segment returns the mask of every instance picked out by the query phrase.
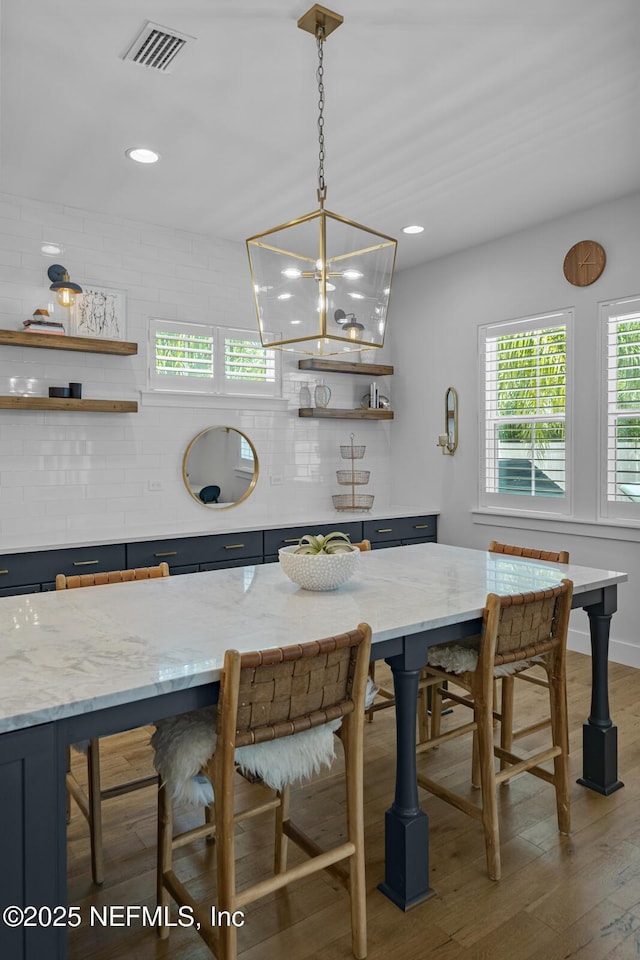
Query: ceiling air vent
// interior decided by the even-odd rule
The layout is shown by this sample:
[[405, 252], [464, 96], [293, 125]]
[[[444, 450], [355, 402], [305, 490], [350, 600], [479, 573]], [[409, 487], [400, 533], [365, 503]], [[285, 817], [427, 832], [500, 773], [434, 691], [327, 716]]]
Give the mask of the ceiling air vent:
[[164, 72], [170, 72], [178, 56], [184, 49], [188, 41], [193, 41], [195, 38], [152, 22], [148, 21], [141, 32], [135, 39], [122, 59]]

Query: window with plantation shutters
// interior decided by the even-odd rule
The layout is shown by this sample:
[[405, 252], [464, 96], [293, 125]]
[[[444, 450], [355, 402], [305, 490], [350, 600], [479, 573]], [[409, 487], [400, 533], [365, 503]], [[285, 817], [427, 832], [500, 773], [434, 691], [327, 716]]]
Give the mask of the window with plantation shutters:
[[260, 340], [250, 336], [247, 331], [235, 330], [221, 330], [224, 337], [224, 376], [227, 387], [226, 393], [241, 393], [274, 396], [277, 382], [278, 372], [276, 368], [277, 351], [263, 348]]
[[157, 389], [173, 390], [200, 393], [212, 393], [214, 385], [215, 331], [211, 326], [152, 320], [151, 327], [153, 367], [150, 373], [151, 385]]
[[481, 385], [481, 499], [484, 505], [566, 514], [570, 511], [568, 450], [567, 371], [568, 340], [572, 317], [570, 310], [557, 313], [484, 326], [480, 331]]
[[149, 378], [153, 390], [222, 395], [253, 395], [271, 397], [280, 396], [280, 366], [277, 351], [264, 348], [258, 338], [248, 331], [225, 328], [203, 324], [185, 323], [152, 319], [150, 323], [150, 354], [152, 361]]
[[605, 424], [602, 432], [606, 442], [606, 448], [603, 459], [606, 467], [606, 475], [603, 479], [603, 494], [602, 512], [604, 516], [640, 519], [640, 297], [601, 305], [603, 337], [604, 384], [605, 388], [604, 409]]

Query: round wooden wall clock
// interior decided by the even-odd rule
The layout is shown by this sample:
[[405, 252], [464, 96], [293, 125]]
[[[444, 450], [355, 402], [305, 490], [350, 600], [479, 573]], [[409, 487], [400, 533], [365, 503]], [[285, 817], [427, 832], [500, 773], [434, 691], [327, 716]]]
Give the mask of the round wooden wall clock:
[[586, 286], [592, 284], [601, 276], [606, 264], [606, 256], [604, 248], [598, 242], [587, 240], [576, 243], [568, 252], [564, 260], [563, 270], [566, 280], [575, 286]]

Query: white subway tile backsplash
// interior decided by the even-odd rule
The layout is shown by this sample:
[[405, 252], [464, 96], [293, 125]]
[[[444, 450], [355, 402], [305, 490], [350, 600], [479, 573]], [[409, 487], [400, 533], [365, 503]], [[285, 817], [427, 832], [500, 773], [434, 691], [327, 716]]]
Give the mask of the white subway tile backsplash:
[[39, 488], [43, 486], [63, 485], [65, 481], [64, 471], [44, 471], [41, 462], [29, 469], [29, 459], [23, 466], [22, 459], [16, 458], [15, 465], [5, 464], [13, 469], [0, 469], [0, 487], [25, 487], [31, 496], [34, 488]]
[[36, 223], [10, 217], [5, 217], [0, 215], [0, 233], [18, 238], [23, 237], [30, 237], [34, 239], [40, 239], [42, 235], [42, 225]]
[[2, 543], [5, 548], [10, 548], [15, 544], [26, 548], [48, 544], [63, 544], [69, 542], [67, 531], [67, 519], [64, 513], [53, 514], [48, 504], [48, 516], [37, 515], [31, 508], [31, 501], [26, 506], [25, 516], [18, 516], [15, 512], [13, 517], [3, 518], [1, 522], [2, 530]]
[[[85, 397], [139, 399], [139, 414], [123, 415], [0, 410], [0, 544], [10, 548], [179, 534], [215, 533], [239, 524], [260, 526], [331, 508], [331, 494], [345, 491], [336, 484], [335, 470], [346, 467], [339, 450], [353, 432], [357, 442], [368, 446], [363, 468], [370, 470], [377, 504], [387, 500], [390, 481], [390, 424], [341, 421], [303, 421], [297, 415], [299, 387], [305, 381], [312, 390], [321, 378], [332, 390], [331, 407], [354, 407], [368, 388], [368, 378], [307, 374], [297, 370], [297, 356], [284, 358], [283, 401], [173, 396], [146, 392], [148, 362], [148, 323], [150, 317], [211, 322], [256, 331], [245, 246], [68, 207], [0, 195], [0, 324], [16, 330], [36, 307], [48, 304], [46, 269], [52, 261], [38, 255], [41, 239], [54, 239], [66, 245], [61, 260], [79, 280], [122, 289], [126, 292], [127, 338], [140, 344], [135, 358], [0, 346], [0, 391], [47, 393], [47, 386], [81, 380]], [[209, 511], [189, 497], [182, 480], [182, 457], [191, 438], [210, 425], [230, 425], [244, 431], [254, 442], [260, 462], [259, 481], [251, 498], [232, 510]], [[379, 382], [381, 392], [389, 395], [389, 380]], [[149, 491], [149, 481], [160, 482], [161, 491]], [[285, 481], [272, 485], [272, 475]]]
[[6, 199], [1, 201], [0, 202], [0, 218], [5, 219], [20, 219], [23, 204]]

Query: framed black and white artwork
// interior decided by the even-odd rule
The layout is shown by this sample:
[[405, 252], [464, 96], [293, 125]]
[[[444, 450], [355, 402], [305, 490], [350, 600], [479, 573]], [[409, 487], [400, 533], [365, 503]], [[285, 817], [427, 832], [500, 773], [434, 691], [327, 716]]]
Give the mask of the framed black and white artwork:
[[82, 283], [83, 293], [77, 296], [74, 304], [71, 309], [70, 330], [71, 335], [117, 340], [126, 340], [126, 298], [123, 290], [98, 286], [90, 283]]

